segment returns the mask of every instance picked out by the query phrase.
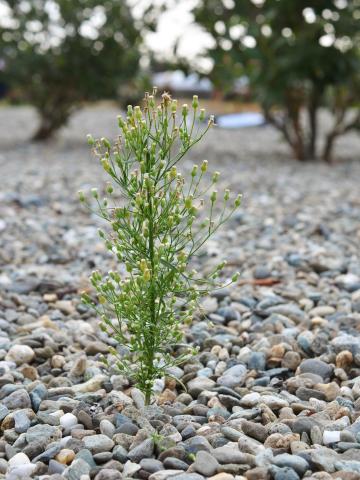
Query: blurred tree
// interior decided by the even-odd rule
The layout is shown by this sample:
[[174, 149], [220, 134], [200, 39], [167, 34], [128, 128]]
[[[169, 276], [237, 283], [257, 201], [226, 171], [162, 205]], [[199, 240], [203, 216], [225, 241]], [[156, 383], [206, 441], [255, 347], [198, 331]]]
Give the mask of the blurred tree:
[[140, 34], [134, 23], [131, 12], [125, 1], [109, 0], [102, 2], [98, 0], [38, 0], [34, 1], [0, 0], [0, 5], [2, 14], [0, 20], [0, 58], [5, 61], [3, 76], [8, 85], [19, 93], [23, 99], [36, 107], [42, 120], [39, 127], [33, 138], [39, 140], [48, 138], [59, 128], [66, 123], [71, 113], [85, 101], [116, 97], [123, 86], [128, 86], [133, 83], [138, 73], [140, 56]]
[[211, 75], [216, 85], [222, 88], [231, 88], [234, 80], [242, 74], [249, 75], [252, 92], [261, 105], [268, 121], [281, 131], [298, 160], [314, 159], [319, 153], [319, 109], [325, 106], [333, 112], [333, 125], [322, 140], [322, 157], [330, 162], [334, 142], [338, 136], [352, 129], [360, 128], [359, 100], [360, 96], [360, 53], [359, 40], [360, 0], [280, 0], [201, 0], [195, 11], [195, 19], [215, 38], [215, 46], [208, 51], [214, 63]]

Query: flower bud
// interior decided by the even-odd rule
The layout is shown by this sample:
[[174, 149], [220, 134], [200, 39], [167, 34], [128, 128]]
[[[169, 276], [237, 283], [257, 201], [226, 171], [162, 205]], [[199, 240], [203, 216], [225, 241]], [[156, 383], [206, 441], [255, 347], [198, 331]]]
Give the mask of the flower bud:
[[123, 129], [125, 128], [126, 124], [121, 115], [118, 115], [117, 118], [119, 127]]
[[208, 126], [210, 127], [214, 125], [215, 124], [214, 115], [211, 115], [209, 119]]
[[172, 179], [175, 179], [177, 175], [177, 171], [176, 166], [173, 166], [170, 171], [170, 175]]
[[93, 197], [93, 198], [98, 199], [98, 192], [97, 188], [93, 188], [91, 189], [91, 193]]
[[218, 181], [220, 174], [221, 173], [217, 171], [215, 172], [214, 173], [212, 178], [212, 182], [215, 183]]
[[100, 304], [104, 304], [106, 303], [106, 299], [103, 295], [99, 295], [98, 298]]
[[142, 114], [140, 106], [135, 106], [134, 109], [134, 113], [135, 117], [137, 120], [141, 120], [142, 118]]
[[87, 141], [89, 146], [93, 146], [95, 143], [95, 141], [91, 134], [88, 134], [87, 137]]
[[234, 203], [235, 208], [236, 207], [239, 207], [241, 204], [242, 195], [240, 194], [239, 193]]
[[198, 108], [199, 104], [198, 100], [198, 96], [196, 95], [193, 96], [192, 107], [196, 110]]
[[155, 102], [154, 97], [153, 95], [149, 95], [148, 100], [149, 98], [149, 104], [150, 108], [154, 108], [155, 106]]
[[111, 149], [111, 145], [108, 139], [104, 137], [102, 137], [101, 140], [102, 144], [108, 149], [110, 150]]
[[200, 113], [199, 118], [200, 121], [204, 121], [205, 120], [205, 116], [206, 112], [205, 109], [201, 108], [203, 109], [200, 109]]
[[189, 109], [187, 104], [183, 104], [182, 109], [182, 113], [183, 117], [186, 117], [188, 114]]
[[85, 196], [83, 191], [81, 190], [79, 191], [78, 192], [79, 200], [82, 202], [86, 201], [85, 200]]
[[185, 207], [187, 210], [191, 209], [192, 205], [193, 196], [192, 198], [192, 196], [188, 196], [185, 200]]
[[211, 202], [214, 203], [216, 201], [217, 197], [217, 192], [218, 191], [214, 190], [211, 195], [210, 198]]
[[177, 109], [177, 100], [174, 99], [173, 101], [172, 99], [171, 108], [172, 113], [176, 113]]
[[112, 194], [114, 190], [112, 185], [109, 183], [106, 188], [107, 193], [111, 195]]
[[232, 277], [232, 282], [237, 282], [238, 279], [240, 274], [238, 273], [240, 272], [236, 272]]
[[145, 259], [141, 259], [139, 265], [140, 270], [143, 272], [144, 272], [147, 267], [147, 263]]
[[102, 166], [104, 170], [108, 173], [112, 172], [111, 171], [111, 166], [109, 162], [106, 158], [102, 158], [101, 161]]
[[149, 269], [146, 269], [143, 274], [143, 277], [145, 281], [150, 281], [151, 279], [151, 273]]
[[226, 189], [224, 193], [224, 201], [228, 201], [230, 196], [230, 190], [228, 189]]
[[208, 166], [208, 162], [207, 160], [203, 160], [201, 167], [201, 172], [204, 173], [207, 171]]
[[197, 175], [198, 167], [198, 165], [194, 165], [192, 169], [191, 176], [194, 177]]
[[133, 113], [133, 109], [132, 105], [128, 105], [127, 109], [127, 113], [128, 117], [132, 117]]

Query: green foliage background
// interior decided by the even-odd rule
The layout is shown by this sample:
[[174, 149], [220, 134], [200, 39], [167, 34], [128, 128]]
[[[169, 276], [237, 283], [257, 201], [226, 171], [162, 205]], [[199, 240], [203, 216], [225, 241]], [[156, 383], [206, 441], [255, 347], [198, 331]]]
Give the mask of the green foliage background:
[[[136, 79], [139, 69], [141, 35], [135, 25], [129, 8], [124, 1], [108, 0], [101, 4], [96, 0], [62, 0], [23, 2], [3, 0], [10, 14], [12, 21], [0, 22], [0, 56], [5, 62], [4, 79], [12, 89], [17, 89], [18, 95], [36, 107], [42, 118], [42, 124], [37, 134], [39, 138], [49, 136], [58, 128], [66, 122], [73, 109], [84, 101], [115, 97], [118, 93], [118, 87]], [[97, 25], [92, 26], [95, 12], [97, 16]]]
[[[323, 155], [329, 160], [334, 139], [339, 135], [352, 128], [360, 128], [360, 119], [358, 113], [348, 121], [346, 114], [348, 107], [358, 107], [360, 99], [360, 47], [359, 42], [360, 0], [319, 0], [312, 2], [305, 0], [223, 0], [203, 0], [195, 11], [196, 21], [215, 38], [215, 47], [207, 51], [215, 64], [210, 76], [221, 90], [231, 89], [235, 79], [244, 74], [249, 75], [252, 92], [263, 108], [268, 119], [283, 132], [298, 158], [302, 160], [315, 157], [317, 153], [318, 124], [317, 113], [321, 106], [328, 106], [334, 113], [334, 127], [326, 139]], [[305, 108], [308, 121], [304, 127], [302, 123], [301, 112]], [[274, 115], [276, 108], [281, 114]]]

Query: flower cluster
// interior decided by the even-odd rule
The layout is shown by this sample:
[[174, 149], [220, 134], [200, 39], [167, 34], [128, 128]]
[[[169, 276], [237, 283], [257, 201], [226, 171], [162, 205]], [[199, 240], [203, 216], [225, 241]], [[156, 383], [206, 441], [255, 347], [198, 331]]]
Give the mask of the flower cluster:
[[[200, 166], [194, 165], [187, 183], [178, 169], [178, 163], [191, 148], [202, 139], [214, 122], [212, 116], [204, 126], [205, 110], [199, 108], [198, 96], [194, 96], [191, 109], [186, 104], [179, 108], [176, 100], [164, 92], [158, 105], [155, 88], [152, 95], [146, 94], [143, 108], [129, 106], [126, 118], [118, 117], [121, 134], [113, 146], [106, 137], [99, 140], [87, 137], [111, 181], [106, 188], [108, 198], [100, 199], [97, 189], [91, 191], [99, 215], [112, 226], [108, 232], [98, 232], [108, 248], [125, 267], [122, 274], [112, 271], [105, 275], [95, 272], [91, 275], [91, 282], [97, 293], [96, 303], [86, 296], [85, 300], [93, 305], [102, 319], [101, 328], [116, 339], [125, 349], [111, 351], [121, 371], [133, 378], [144, 392], [147, 404], [150, 400], [154, 380], [164, 375], [168, 367], [182, 363], [189, 352], [182, 350], [181, 354], [173, 356], [173, 347], [182, 340], [182, 324], [190, 322], [197, 306], [199, 297], [218, 285], [216, 279], [225, 264], [220, 264], [205, 278], [200, 278], [198, 272], [190, 269], [190, 260], [240, 205], [241, 197], [236, 195], [232, 200], [229, 190], [225, 190], [222, 201], [215, 187], [219, 177], [219, 172], [213, 173], [206, 188], [202, 187], [209, 166], [205, 159]], [[114, 198], [114, 191], [121, 194], [125, 206], [118, 206]], [[209, 202], [209, 215], [204, 220], [206, 198]], [[90, 204], [83, 192], [79, 192], [80, 200]], [[183, 307], [177, 308], [180, 299]]]

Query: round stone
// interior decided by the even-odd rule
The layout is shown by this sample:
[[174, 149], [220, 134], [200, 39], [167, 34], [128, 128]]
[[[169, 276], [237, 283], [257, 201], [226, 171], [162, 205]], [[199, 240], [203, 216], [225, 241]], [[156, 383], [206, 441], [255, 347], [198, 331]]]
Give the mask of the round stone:
[[16, 363], [16, 365], [21, 365], [26, 363], [30, 363], [35, 357], [35, 353], [33, 349], [30, 347], [26, 345], [13, 345], [9, 350], [5, 358], [8, 361], [12, 361]]
[[63, 428], [68, 430], [72, 427], [78, 424], [78, 420], [76, 416], [74, 414], [70, 413], [67, 413], [60, 417], [60, 424]]

